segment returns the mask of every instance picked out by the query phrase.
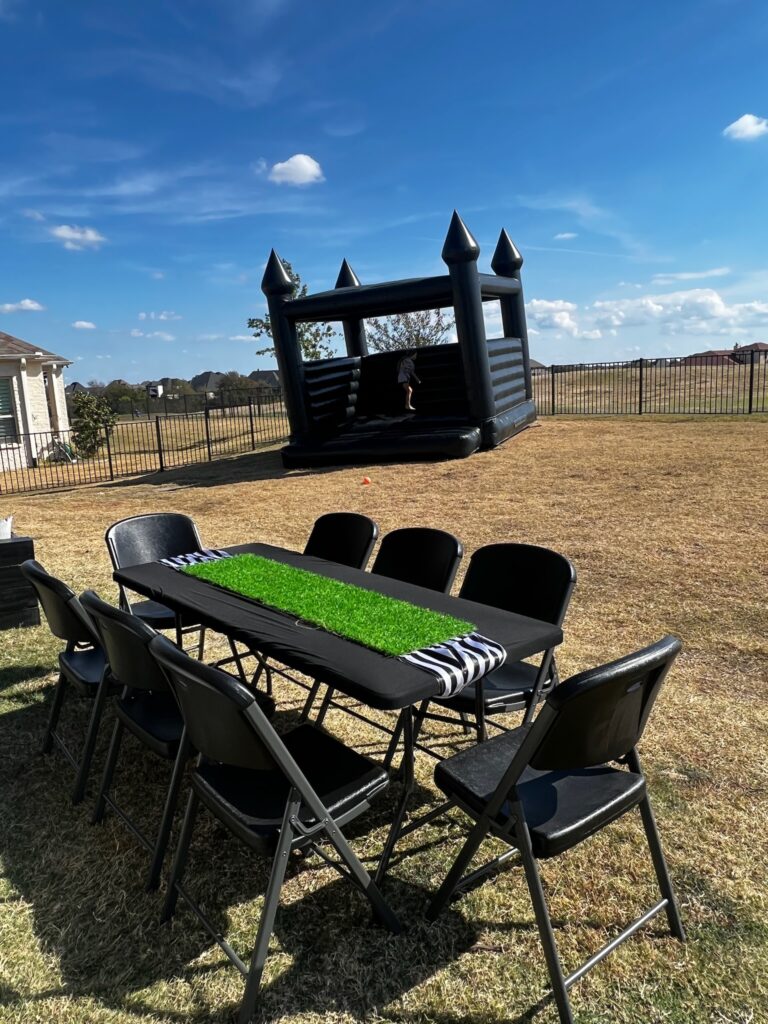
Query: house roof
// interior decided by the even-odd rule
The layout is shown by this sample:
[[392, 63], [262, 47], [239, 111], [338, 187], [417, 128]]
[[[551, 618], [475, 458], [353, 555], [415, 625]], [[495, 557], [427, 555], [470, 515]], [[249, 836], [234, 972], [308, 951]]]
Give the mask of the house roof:
[[4, 332], [0, 331], [0, 358], [20, 358], [37, 359], [46, 362], [55, 362], [71, 366], [71, 361], [50, 351], [26, 342]]
[[278, 386], [280, 382], [279, 374], [276, 369], [253, 370], [247, 377], [255, 383], [261, 383]]

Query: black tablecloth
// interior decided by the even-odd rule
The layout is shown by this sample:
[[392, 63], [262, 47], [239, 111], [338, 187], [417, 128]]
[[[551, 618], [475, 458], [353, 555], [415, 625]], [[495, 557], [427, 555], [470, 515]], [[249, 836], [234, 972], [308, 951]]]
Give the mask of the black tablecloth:
[[[399, 709], [439, 694], [437, 677], [413, 665], [369, 649], [358, 644], [179, 571], [155, 562], [115, 571], [114, 578], [125, 587], [160, 602], [218, 632], [234, 638], [377, 709]], [[473, 622], [477, 631], [503, 645], [510, 661], [517, 661], [562, 643], [562, 631], [556, 626], [320, 559], [266, 544], [247, 544], [226, 548], [231, 554], [252, 553]]]

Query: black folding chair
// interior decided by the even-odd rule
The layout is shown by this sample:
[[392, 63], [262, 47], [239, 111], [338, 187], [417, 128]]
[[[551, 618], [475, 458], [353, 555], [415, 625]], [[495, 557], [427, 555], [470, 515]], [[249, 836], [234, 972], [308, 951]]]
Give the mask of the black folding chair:
[[[397, 529], [384, 536], [372, 567], [372, 573], [444, 593], [450, 590], [463, 554], [463, 546], [460, 540], [446, 531], [430, 528], [416, 527]], [[328, 687], [316, 720], [318, 724], [322, 724], [333, 697], [333, 689]], [[302, 718], [307, 719], [317, 692], [315, 685], [302, 712]]]
[[414, 527], [397, 529], [384, 536], [371, 569], [372, 573], [409, 583], [446, 594], [452, 586], [463, 552], [463, 546], [457, 538], [448, 532], [432, 528]]
[[[459, 594], [463, 598], [562, 626], [576, 583], [576, 570], [566, 557], [548, 548], [516, 543], [499, 543], [480, 548], [472, 556]], [[538, 665], [523, 661], [505, 664], [451, 698], [434, 700], [431, 711], [426, 700], [415, 713], [415, 732], [417, 736], [423, 721], [429, 719], [453, 723], [456, 719], [439, 713], [434, 707], [459, 714], [466, 733], [468, 718], [473, 715], [479, 742], [486, 739], [486, 717], [524, 709], [523, 725], [531, 721], [537, 705], [559, 681], [554, 648], [549, 648]]]
[[305, 546], [304, 553], [354, 568], [362, 569], [366, 567], [378, 535], [378, 526], [372, 519], [361, 514], [348, 512], [336, 512], [323, 515], [316, 520]]
[[[149, 644], [157, 634], [140, 619], [106, 603], [91, 590], [81, 596], [81, 602], [93, 621], [106, 654], [112, 677], [123, 691], [116, 703], [116, 720], [92, 821], [96, 823], [103, 821], [107, 804], [151, 855], [146, 889], [155, 889], [158, 884], [182, 781], [185, 764], [194, 752], [186, 734], [182, 717], [165, 675], [149, 650]], [[126, 730], [151, 752], [173, 765], [166, 799], [157, 834], [153, 840], [146, 836], [110, 794], [123, 737]], [[274, 713], [274, 702], [260, 693], [257, 698], [267, 714]]]
[[[684, 942], [685, 935], [647, 792], [646, 783], [636, 748], [665, 677], [682, 646], [677, 638], [667, 637], [651, 646], [614, 662], [577, 675], [553, 689], [534, 722], [463, 751], [435, 766], [435, 781], [451, 802], [464, 810], [476, 822], [462, 850], [428, 910], [428, 919], [434, 920], [451, 898], [481, 881], [517, 851], [521, 857], [560, 1019], [565, 1024], [574, 1020], [567, 995], [569, 987], [662, 910], [666, 912], [671, 933]], [[635, 807], [639, 807], [662, 899], [570, 975], [564, 978], [536, 861], [557, 856], [590, 837]], [[495, 861], [461, 878], [485, 837], [496, 836], [512, 848]]]
[[[62, 581], [51, 575], [36, 560], [27, 560], [20, 567], [20, 571], [34, 588], [52, 633], [66, 642], [66, 649], [59, 654], [59, 675], [42, 744], [42, 752], [48, 754], [55, 743], [76, 771], [76, 778], [72, 793], [72, 802], [77, 805], [83, 798], [92, 761], [98, 730], [107, 696], [114, 688], [109, 677], [105, 655], [93, 624], [74, 592]], [[93, 701], [92, 711], [83, 747], [78, 758], [69, 748], [57, 730], [64, 700], [70, 686], [78, 695]]]
[[[105, 533], [105, 541], [115, 570], [201, 550], [202, 543], [194, 521], [188, 516], [177, 513], [152, 513], [130, 517], [112, 524]], [[120, 608], [138, 617], [155, 630], [175, 630], [178, 645], [182, 647], [184, 635], [199, 631], [198, 657], [203, 658], [205, 639], [205, 628], [198, 623], [189, 621], [161, 603], [153, 600], [130, 601], [124, 587], [120, 584]]]
[[[150, 649], [165, 671], [177, 697], [191, 742], [200, 753], [191, 777], [191, 790], [163, 910], [163, 921], [173, 916], [178, 895], [182, 896], [234, 965], [246, 976], [246, 988], [238, 1020], [243, 1024], [253, 1015], [289, 856], [294, 849], [309, 848], [365, 893], [379, 919], [395, 933], [401, 926], [342, 833], [342, 827], [369, 808], [371, 802], [388, 784], [387, 774], [381, 767], [311, 724], [302, 725], [278, 737], [251, 690], [223, 671], [191, 659], [160, 635], [150, 643]], [[192, 898], [182, 880], [197, 809], [200, 803], [254, 852], [273, 856], [273, 864], [250, 966], [245, 965]], [[332, 861], [317, 845], [322, 840], [330, 841], [343, 863]]]

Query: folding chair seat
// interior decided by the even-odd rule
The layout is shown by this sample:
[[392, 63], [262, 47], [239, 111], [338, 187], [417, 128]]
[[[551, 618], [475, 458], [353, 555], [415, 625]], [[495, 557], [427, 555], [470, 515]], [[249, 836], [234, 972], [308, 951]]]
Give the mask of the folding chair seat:
[[[77, 805], [83, 798], [93, 757], [99, 727], [106, 699], [116, 688], [109, 675], [105, 654], [93, 624], [74, 592], [62, 581], [51, 575], [36, 560], [27, 560], [19, 569], [34, 588], [52, 633], [66, 642], [66, 648], [58, 656], [59, 674], [41, 749], [45, 755], [56, 745], [77, 772], [71, 800]], [[78, 757], [71, 751], [57, 729], [66, 694], [69, 689], [94, 703], [83, 747]]]
[[[575, 676], [553, 689], [533, 723], [463, 751], [437, 765], [434, 778], [449, 800], [463, 809], [474, 822], [468, 838], [428, 910], [427, 917], [433, 921], [451, 898], [488, 876], [514, 853], [519, 853], [529, 889], [560, 1020], [566, 1024], [574, 1020], [568, 996], [570, 986], [661, 911], [665, 911], [671, 933], [684, 942], [685, 934], [658, 834], [636, 746], [643, 733], [655, 699], [681, 646], [679, 639], [667, 637], [652, 646], [607, 665]], [[662, 899], [566, 978], [563, 974], [537, 864], [538, 859], [555, 857], [582, 842], [636, 807], [640, 811]], [[510, 849], [494, 861], [464, 877], [464, 872], [487, 835], [503, 840]]]
[[304, 554], [324, 559], [354, 568], [365, 569], [378, 535], [378, 526], [371, 518], [360, 514], [348, 512], [336, 512], [323, 515], [316, 520], [304, 549]]
[[[254, 848], [271, 851], [277, 841], [284, 811], [292, 787], [285, 775], [277, 770], [252, 770], [203, 760], [192, 777], [192, 784], [203, 802], [235, 835]], [[285, 748], [303, 774], [311, 780], [314, 789], [326, 809], [338, 824], [343, 824], [356, 810], [361, 801], [368, 803], [389, 783], [384, 769], [311, 724], [302, 724], [282, 737]], [[303, 806], [298, 817], [304, 827], [311, 830], [319, 823], [310, 808]]]
[[[112, 524], [106, 532], [105, 541], [115, 570], [188, 553], [202, 548], [202, 542], [193, 520], [188, 516], [177, 513], [153, 513], [131, 517]], [[130, 601], [124, 587], [120, 585], [120, 608], [133, 614], [155, 630], [176, 630], [177, 642], [181, 647], [184, 635], [199, 631], [198, 657], [203, 658], [205, 629], [190, 616], [177, 614], [162, 603], [150, 599]]]
[[[482, 547], [472, 555], [460, 592], [462, 598], [562, 626], [576, 582], [576, 572], [567, 557], [549, 549], [526, 544], [502, 543]], [[416, 734], [425, 719], [451, 722], [456, 720], [441, 713], [447, 711], [459, 715], [464, 725], [469, 717], [474, 717], [479, 741], [486, 738], [486, 716], [524, 710], [524, 723], [531, 721], [537, 705], [559, 681], [553, 648], [546, 651], [537, 665], [527, 662], [506, 663], [451, 698], [423, 703], [416, 713]]]
[[[518, 783], [518, 790], [530, 834], [534, 856], [542, 859], [563, 853], [636, 806], [645, 796], [644, 776], [607, 765], [601, 765], [572, 771], [537, 771], [527, 766]], [[522, 727], [492, 738], [478, 748], [469, 748], [439, 763], [435, 769], [435, 782], [446, 796], [479, 817], [488, 804], [527, 734], [527, 729]], [[494, 818], [496, 826], [503, 828], [511, 813], [510, 805], [505, 801]]]
[[[149, 645], [157, 634], [142, 620], [103, 601], [91, 590], [82, 595], [82, 603], [93, 621], [108, 659], [112, 676], [123, 690], [116, 703], [116, 720], [93, 817], [93, 823], [102, 822], [108, 805], [152, 856], [146, 887], [153, 890], [158, 884], [183, 777], [184, 767], [194, 751], [187, 737], [181, 712], [165, 675], [150, 652]], [[156, 837], [152, 840], [140, 830], [126, 812], [111, 796], [111, 789], [125, 731], [131, 734], [151, 752], [172, 764], [168, 790]], [[260, 694], [262, 705], [270, 715], [274, 710], [274, 702]]]
[[[372, 573], [442, 593], [449, 592], [455, 578], [463, 553], [463, 546], [460, 540], [450, 533], [438, 529], [417, 527], [397, 529], [384, 536], [371, 569]], [[318, 725], [323, 723], [333, 695], [333, 689], [328, 687], [316, 720]], [[302, 718], [307, 719], [319, 687], [313, 687], [302, 713]]]
[[[385, 789], [389, 780], [384, 770], [361, 754], [346, 750], [340, 742], [309, 723], [278, 737], [259, 705], [256, 694], [226, 672], [190, 659], [164, 637], [156, 636], [149, 648], [165, 671], [179, 703], [190, 740], [199, 753], [192, 775], [190, 795], [168, 885], [162, 920], [171, 918], [180, 894], [247, 981], [238, 1021], [243, 1024], [253, 1016], [290, 851], [307, 846], [365, 893], [378, 917], [393, 931], [399, 931], [399, 923], [343, 835], [342, 826], [369, 808], [370, 800]], [[273, 853], [272, 868], [249, 968], [236, 954], [193, 899], [182, 879], [199, 803], [203, 803], [223, 825], [255, 851]], [[343, 864], [333, 863], [317, 844], [323, 840], [331, 844]]]

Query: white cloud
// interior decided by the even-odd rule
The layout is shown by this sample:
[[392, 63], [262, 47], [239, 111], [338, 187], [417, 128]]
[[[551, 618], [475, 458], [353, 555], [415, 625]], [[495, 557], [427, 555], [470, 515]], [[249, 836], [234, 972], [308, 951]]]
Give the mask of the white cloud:
[[757, 329], [768, 329], [768, 302], [757, 301], [729, 304], [712, 288], [698, 288], [657, 295], [648, 295], [625, 299], [596, 301], [591, 308], [594, 313], [594, 322], [598, 328], [617, 328], [656, 324], [663, 334], [695, 334], [730, 335], [748, 328]]
[[156, 339], [169, 342], [175, 340], [176, 336], [167, 332], [163, 331], [144, 332], [138, 329], [133, 329], [129, 332], [131, 337], [139, 338]]
[[88, 330], [95, 329], [96, 327], [95, 323], [88, 321], [82, 320], [78, 320], [73, 322], [71, 326], [76, 329], [84, 330]]
[[164, 272], [160, 271], [155, 271], [151, 273], [152, 279], [157, 280], [164, 280], [165, 276]]
[[222, 334], [212, 333], [208, 333], [206, 334], [200, 334], [196, 337], [198, 341], [214, 341], [222, 339], [224, 337]]
[[571, 232], [561, 232], [554, 235], [554, 240], [572, 240], [578, 237], [577, 233]]
[[70, 250], [81, 250], [89, 248], [97, 249], [107, 239], [93, 227], [81, 227], [73, 225], [60, 225], [50, 229], [51, 235], [64, 243], [64, 248]]
[[244, 335], [240, 334], [240, 335], [229, 336], [228, 340], [232, 341], [245, 342], [251, 342], [255, 340], [253, 335]]
[[25, 298], [17, 302], [0, 304], [0, 313], [30, 312], [33, 311], [42, 311], [46, 308], [35, 300]]
[[596, 340], [602, 337], [602, 333], [599, 328], [583, 330], [575, 316], [579, 308], [577, 304], [564, 300], [548, 300], [532, 299], [526, 306], [528, 317], [537, 327], [546, 330], [558, 330], [574, 338], [592, 340]]
[[258, 175], [262, 175], [266, 173], [268, 169], [268, 162], [263, 157], [256, 160], [252, 165], [252, 170], [254, 174]]
[[768, 119], [759, 117], [753, 114], [747, 113], [728, 125], [722, 132], [723, 136], [738, 141], [752, 141], [768, 133]]
[[719, 267], [697, 272], [687, 272], [661, 273], [653, 275], [652, 282], [655, 285], [665, 285], [672, 284], [679, 281], [687, 281], [714, 278], [730, 275], [731, 271], [730, 267]]
[[137, 315], [139, 320], [151, 320], [170, 321], [179, 320], [183, 318], [180, 314], [178, 314], [173, 311], [164, 310], [159, 312], [141, 312]]
[[38, 210], [29, 208], [21, 211], [23, 216], [29, 219], [34, 221], [39, 222], [45, 221], [45, 216]]
[[313, 158], [305, 154], [295, 154], [285, 161], [276, 163], [272, 166], [268, 176], [270, 180], [278, 184], [287, 184], [297, 186], [304, 186], [314, 183], [325, 181], [320, 164]]

